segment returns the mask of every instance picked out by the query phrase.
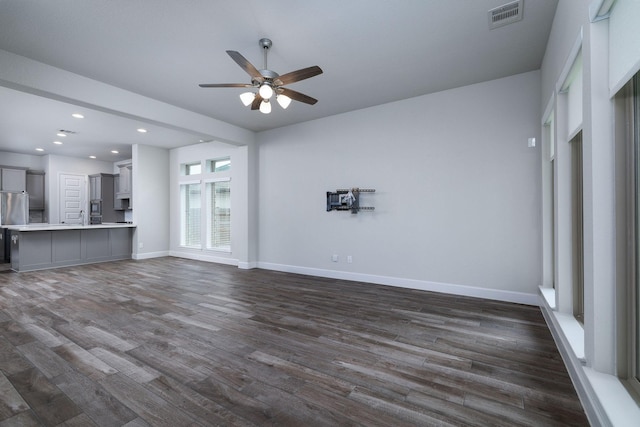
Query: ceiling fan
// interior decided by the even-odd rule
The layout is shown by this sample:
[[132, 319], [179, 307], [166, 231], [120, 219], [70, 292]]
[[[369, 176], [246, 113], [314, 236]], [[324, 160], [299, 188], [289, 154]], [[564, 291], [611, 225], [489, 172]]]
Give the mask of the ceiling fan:
[[272, 45], [272, 41], [266, 37], [259, 40], [259, 44], [263, 51], [264, 61], [264, 68], [259, 70], [237, 51], [227, 50], [227, 54], [246, 72], [251, 76], [251, 83], [246, 83], [200, 84], [199, 86], [205, 88], [218, 88], [222, 87], [241, 88], [253, 88], [259, 90], [255, 92], [245, 92], [240, 95], [241, 100], [245, 106], [251, 105], [252, 110], [259, 110], [263, 113], [267, 114], [271, 112], [271, 106], [270, 101], [274, 95], [283, 109], [287, 108], [293, 99], [313, 106], [318, 100], [283, 86], [300, 81], [323, 73], [322, 69], [317, 66], [308, 67], [281, 75], [267, 68], [267, 54]]

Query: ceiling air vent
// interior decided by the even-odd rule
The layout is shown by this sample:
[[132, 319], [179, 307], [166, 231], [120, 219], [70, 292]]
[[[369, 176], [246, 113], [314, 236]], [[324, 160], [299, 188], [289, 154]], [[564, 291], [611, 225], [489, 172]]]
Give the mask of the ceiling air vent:
[[513, 23], [522, 20], [523, 16], [523, 0], [516, 0], [499, 7], [492, 9], [488, 11], [489, 28], [493, 29]]

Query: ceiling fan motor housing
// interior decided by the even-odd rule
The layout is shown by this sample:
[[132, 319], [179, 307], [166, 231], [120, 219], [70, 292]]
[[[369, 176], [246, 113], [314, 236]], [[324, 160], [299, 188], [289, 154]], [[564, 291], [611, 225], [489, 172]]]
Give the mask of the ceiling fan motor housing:
[[272, 47], [272, 42], [270, 39], [266, 38], [263, 38], [259, 40], [259, 43], [260, 47], [267, 50]]

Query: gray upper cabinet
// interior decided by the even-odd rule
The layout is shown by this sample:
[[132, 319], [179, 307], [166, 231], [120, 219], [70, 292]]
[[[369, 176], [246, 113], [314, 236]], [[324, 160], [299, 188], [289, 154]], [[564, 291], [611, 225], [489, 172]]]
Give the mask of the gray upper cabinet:
[[42, 171], [27, 171], [26, 176], [26, 190], [29, 195], [29, 210], [45, 210], [45, 173]]
[[117, 211], [123, 211], [129, 208], [129, 200], [122, 198], [118, 198], [118, 194], [120, 187], [119, 183], [120, 179], [119, 174], [114, 174], [114, 189], [113, 193], [114, 197], [114, 209]]
[[118, 188], [116, 194], [116, 199], [130, 199], [131, 197], [132, 166], [130, 163], [126, 165], [119, 165], [119, 173]]
[[100, 200], [102, 199], [102, 177], [100, 173], [95, 175], [89, 175], [89, 197], [91, 201]]
[[2, 191], [26, 191], [26, 169], [8, 168], [2, 168], [0, 176], [0, 187]]

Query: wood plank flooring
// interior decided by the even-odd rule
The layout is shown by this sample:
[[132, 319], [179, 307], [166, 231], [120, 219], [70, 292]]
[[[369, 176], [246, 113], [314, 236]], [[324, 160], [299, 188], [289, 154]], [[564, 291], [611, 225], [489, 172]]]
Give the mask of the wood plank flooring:
[[589, 425], [562, 361], [538, 308], [478, 299], [260, 270], [240, 270], [234, 267], [169, 257], [138, 261], [124, 261], [17, 274], [0, 268], [0, 426], [466, 426], [581, 426]]

